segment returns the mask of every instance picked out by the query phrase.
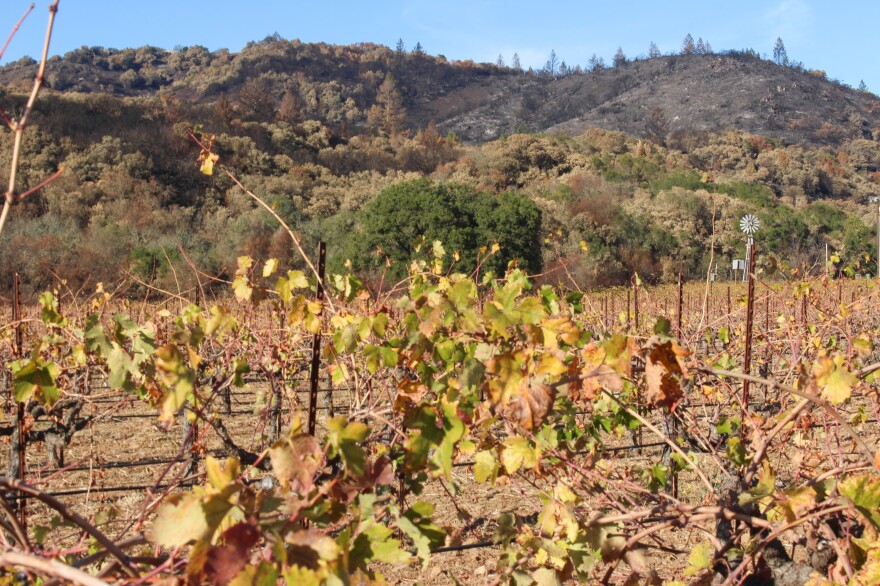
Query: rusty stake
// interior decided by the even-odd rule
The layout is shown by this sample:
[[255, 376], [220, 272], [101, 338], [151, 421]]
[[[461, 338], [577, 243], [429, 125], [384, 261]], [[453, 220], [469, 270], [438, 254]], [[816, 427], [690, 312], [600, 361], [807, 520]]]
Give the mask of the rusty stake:
[[[311, 370], [310, 375], [309, 413], [308, 424], [308, 433], [314, 436], [316, 429], [316, 420], [318, 393], [320, 362], [321, 334], [320, 329], [313, 337]], [[318, 261], [317, 265], [318, 279], [316, 295], [316, 299], [321, 306], [318, 317], [323, 313], [323, 302], [325, 294], [324, 285], [324, 280], [326, 253], [326, 243], [320, 240], [318, 251]]]
[[[744, 374], [750, 374], [751, 362], [752, 343], [754, 308], [754, 295], [755, 261], [756, 257], [754, 245], [753, 244], [749, 258], [747, 293], [747, 308], [745, 341]], [[743, 422], [740, 430], [745, 430], [745, 421], [748, 415], [749, 393], [749, 380], [743, 380], [742, 406], [743, 414], [742, 418]]]

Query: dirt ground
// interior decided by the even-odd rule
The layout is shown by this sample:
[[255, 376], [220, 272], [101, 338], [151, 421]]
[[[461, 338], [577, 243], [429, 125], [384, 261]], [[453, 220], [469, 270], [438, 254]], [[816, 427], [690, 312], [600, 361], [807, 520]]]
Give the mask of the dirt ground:
[[[173, 483], [182, 476], [188, 463], [149, 463], [128, 467], [116, 467], [115, 463], [132, 463], [180, 457], [183, 432], [179, 418], [168, 430], [159, 424], [153, 409], [133, 399], [116, 402], [95, 404], [91, 409], [104, 414], [99, 422], [76, 434], [65, 455], [65, 472], [49, 469], [45, 444], [39, 443], [28, 448], [28, 478], [31, 483], [54, 495], [89, 519], [102, 518], [100, 528], [114, 538], [122, 530], [132, 531], [130, 524], [164, 492], [145, 488]], [[491, 486], [476, 483], [469, 466], [454, 467], [453, 482], [457, 491], [444, 482], [430, 481], [421, 496], [409, 495], [407, 503], [418, 498], [433, 503], [437, 510], [436, 522], [447, 530], [450, 543], [457, 545], [491, 541], [499, 514], [511, 513], [523, 524], [533, 524], [541, 508], [537, 490], [522, 483]], [[498, 550], [496, 546], [436, 553], [424, 569], [416, 559], [410, 566], [381, 568], [391, 583], [436, 585], [453, 583], [481, 585], [493, 583], [497, 577]], [[223, 415], [230, 433], [238, 444], [255, 452], [267, 445], [265, 389], [255, 384], [233, 395], [233, 416]], [[817, 457], [832, 438], [818, 422], [813, 428], [794, 435], [789, 455], [772, 462], [781, 474], [793, 474], [794, 453], [805, 443], [815, 447]], [[688, 556], [652, 548], [645, 551], [648, 563], [665, 581], [681, 577]], [[703, 530], [712, 530], [710, 525], [673, 530], [659, 535], [658, 544], [684, 552], [707, 540]], [[680, 497], [688, 503], [700, 503], [704, 490], [693, 473], [684, 472], [680, 478]], [[625, 453], [616, 460], [615, 465], [650, 464], [659, 460], [660, 448], [654, 447]], [[30, 527], [51, 525], [52, 512], [33, 500], [28, 505]], [[221, 441], [209, 428], [201, 433], [199, 442], [211, 455], [222, 456]], [[630, 570], [621, 563], [612, 577], [611, 583], [624, 583]], [[707, 462], [705, 471], [713, 482], [721, 482], [717, 468]], [[74, 537], [77, 531], [60, 527], [54, 537]], [[6, 468], [9, 448], [2, 450], [1, 468]], [[865, 432], [876, 437], [876, 423], [871, 422]], [[646, 429], [643, 441], [649, 443], [657, 441]], [[139, 487], [117, 492], [104, 490], [117, 487]], [[633, 437], [620, 438], [620, 446], [629, 445]], [[327, 411], [320, 411], [322, 422]], [[817, 422], [822, 414], [814, 413]]]

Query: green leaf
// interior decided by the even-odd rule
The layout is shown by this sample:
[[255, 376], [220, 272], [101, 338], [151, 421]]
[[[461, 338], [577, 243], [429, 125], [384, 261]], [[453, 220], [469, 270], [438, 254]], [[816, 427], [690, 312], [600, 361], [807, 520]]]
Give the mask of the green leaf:
[[[568, 546], [568, 555], [574, 569], [582, 583], [587, 583], [591, 575], [591, 571], [601, 559], [599, 548], [594, 546], [587, 542], [580, 540]], [[597, 528], [591, 528], [592, 531]]]
[[132, 358], [120, 345], [115, 345], [107, 358], [107, 365], [109, 370], [108, 383], [112, 389], [123, 388], [130, 391], [130, 375], [136, 372]]
[[372, 330], [375, 335], [379, 338], [385, 338], [386, 327], [388, 323], [389, 319], [388, 314], [383, 312], [375, 315], [372, 319]]
[[91, 314], [86, 318], [85, 333], [86, 351], [99, 353], [102, 357], [106, 357], [112, 349], [112, 343], [110, 339], [106, 334], [97, 314]]
[[291, 289], [305, 289], [309, 287], [309, 283], [307, 278], [303, 272], [299, 270], [288, 271], [287, 277], [288, 285]]
[[462, 279], [454, 284], [448, 293], [448, 299], [455, 305], [456, 309], [460, 312], [471, 309], [473, 301], [476, 298], [477, 292], [476, 286], [472, 280], [468, 279]]
[[298, 566], [291, 566], [284, 569], [283, 574], [286, 586], [320, 586], [324, 583], [321, 577], [316, 571], [306, 568]]
[[660, 315], [657, 319], [653, 330], [654, 334], [668, 337], [671, 336], [671, 324], [670, 320]]
[[61, 373], [60, 367], [53, 363], [48, 363], [38, 356], [34, 359], [23, 361], [12, 362], [13, 386], [13, 395], [15, 400], [20, 403], [26, 402], [34, 397], [43, 404], [49, 406], [53, 405], [60, 396], [60, 389], [56, 386], [56, 382]]
[[471, 359], [466, 361], [460, 370], [459, 383], [463, 390], [471, 390], [479, 386], [483, 379], [485, 372], [485, 367], [483, 363], [475, 359]]
[[369, 429], [365, 424], [358, 422], [348, 422], [344, 417], [338, 417], [328, 420], [327, 424], [329, 432], [327, 438], [328, 443], [333, 447], [345, 465], [347, 473], [352, 476], [359, 477], [364, 475], [366, 467], [366, 455], [363, 449], [359, 444], [363, 442], [369, 434]]
[[62, 326], [65, 326], [67, 322], [58, 311], [58, 299], [50, 292], [46, 291], [39, 295], [39, 302], [41, 306], [41, 319], [44, 323]]
[[536, 297], [528, 297], [521, 302], [518, 308], [522, 322], [533, 325], [538, 325], [545, 316], [546, 312], [540, 299]]
[[719, 435], [723, 435], [732, 433], [732, 428], [731, 421], [726, 418], [722, 418], [719, 422], [715, 424], [716, 431]]
[[768, 461], [764, 460], [762, 469], [758, 472], [758, 481], [756, 485], [748, 491], [739, 495], [739, 506], [746, 506], [755, 502], [774, 493], [775, 491], [776, 474], [772, 469]]
[[853, 475], [838, 483], [838, 489], [841, 495], [849, 499], [860, 513], [874, 525], [875, 529], [880, 529], [880, 477], [874, 474], [863, 473]]
[[727, 456], [733, 463], [739, 466], [743, 465], [745, 463], [746, 455], [746, 448], [743, 446], [739, 437], [730, 437], [727, 441]]
[[579, 292], [572, 292], [567, 294], [565, 298], [566, 302], [571, 306], [574, 313], [578, 314], [583, 312], [583, 302], [584, 294]]
[[423, 559], [424, 566], [426, 567], [430, 557], [431, 548], [442, 546], [446, 537], [443, 529], [433, 523], [432, 518], [434, 511], [434, 506], [423, 501], [417, 501], [397, 522], [398, 526], [413, 542], [416, 547], [418, 556]]
[[368, 562], [375, 561], [396, 564], [406, 563], [413, 557], [400, 547], [400, 540], [390, 538], [394, 531], [379, 523], [371, 520], [366, 523], [367, 527], [354, 541], [350, 553], [350, 562], [353, 566], [365, 569]]
[[396, 349], [384, 346], [376, 346], [368, 344], [364, 346], [363, 353], [366, 359], [367, 369], [371, 374], [375, 374], [380, 367], [391, 368], [397, 365], [399, 357]]
[[348, 323], [343, 329], [336, 332], [333, 337], [334, 347], [337, 353], [341, 353], [346, 352], [350, 353], [354, 351], [357, 346], [359, 339], [359, 322]]
[[466, 430], [465, 426], [457, 414], [457, 403], [451, 403], [444, 401], [441, 406], [443, 413], [443, 437], [440, 445], [436, 448], [433, 459], [434, 462], [442, 472], [447, 479], [451, 479], [452, 465], [455, 445], [463, 438]]

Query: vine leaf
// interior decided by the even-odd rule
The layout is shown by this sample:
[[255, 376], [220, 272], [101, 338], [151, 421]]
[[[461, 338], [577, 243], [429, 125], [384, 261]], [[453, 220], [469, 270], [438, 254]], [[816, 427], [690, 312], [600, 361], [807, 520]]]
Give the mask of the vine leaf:
[[777, 499], [775, 504], [775, 508], [768, 512], [768, 520], [774, 520], [780, 516], [787, 522], [791, 523], [798, 519], [811, 508], [815, 506], [819, 499], [816, 489], [811, 486], [803, 486], [784, 491], [783, 496]]
[[867, 520], [871, 522], [876, 530], [880, 530], [880, 477], [873, 474], [855, 474], [840, 482], [838, 488], [840, 494], [850, 500], [856, 508]]
[[265, 561], [261, 561], [258, 565], [247, 565], [233, 580], [229, 582], [229, 586], [275, 586], [278, 582], [278, 570], [271, 564]]
[[740, 494], [738, 499], [739, 505], [743, 507], [758, 501], [773, 494], [775, 490], [776, 476], [769, 463], [765, 460], [762, 467], [757, 476], [758, 480], [757, 484], [746, 492]]
[[531, 577], [537, 586], [560, 586], [561, 582], [558, 573], [554, 570], [550, 568], [539, 568], [532, 573]]
[[558, 349], [560, 340], [566, 344], [573, 345], [581, 338], [582, 332], [567, 315], [566, 316], [550, 317], [542, 321], [540, 325], [542, 332], [543, 342], [545, 347], [552, 350]]
[[154, 361], [159, 379], [168, 391], [163, 399], [160, 420], [164, 422], [170, 422], [179, 409], [185, 404], [188, 395], [193, 392], [195, 383], [195, 373], [186, 365], [182, 354], [175, 344], [167, 344], [157, 350]]
[[648, 342], [644, 350], [646, 357], [645, 376], [646, 384], [645, 399], [650, 406], [664, 406], [673, 411], [684, 395], [680, 381], [681, 377], [687, 376], [687, 368], [684, 363], [684, 358], [688, 356], [690, 352], [680, 347], [674, 339], [662, 339], [655, 335]]
[[503, 411], [505, 416], [516, 421], [524, 428], [530, 430], [538, 428], [551, 409], [555, 398], [555, 390], [547, 384], [531, 381], [524, 381], [518, 386], [517, 391], [509, 397]]
[[569, 390], [569, 396], [574, 401], [592, 401], [603, 388], [611, 392], [619, 392], [622, 388], [622, 380], [621, 375], [629, 375], [631, 354], [627, 338], [620, 336], [616, 336], [601, 345], [591, 342], [585, 346], [582, 352], [583, 366], [580, 383]]
[[443, 545], [445, 538], [444, 530], [432, 522], [435, 507], [431, 504], [423, 501], [418, 501], [397, 520], [398, 528], [413, 541], [418, 555], [423, 561], [423, 567], [427, 567], [431, 548]]
[[152, 528], [148, 533], [148, 540], [161, 546], [170, 548], [179, 547], [202, 538], [209, 528], [205, 513], [201, 501], [194, 493], [175, 494], [166, 498], [155, 519]]
[[250, 550], [259, 542], [259, 531], [252, 525], [248, 523], [239, 523], [229, 528], [221, 535], [225, 544], [221, 546], [212, 546], [207, 553], [204, 570], [210, 584], [217, 585], [227, 584], [240, 573], [247, 565], [250, 558]]
[[526, 438], [519, 436], [515, 436], [507, 439], [504, 443], [504, 448], [501, 454], [501, 460], [508, 474], [512, 474], [521, 468], [529, 469], [537, 467], [539, 459], [539, 451], [537, 447], [532, 447]]
[[200, 168], [201, 173], [209, 176], [213, 174], [214, 165], [219, 161], [219, 155], [205, 151], [201, 155], [199, 159], [201, 163]]
[[813, 366], [813, 375], [817, 384], [821, 389], [822, 396], [835, 405], [841, 404], [849, 399], [852, 394], [852, 387], [859, 380], [843, 366], [844, 355], [838, 355], [833, 358], [821, 357]]
[[499, 468], [498, 463], [491, 451], [480, 451], [474, 455], [474, 472], [475, 478], [478, 483], [483, 483], [488, 482], [493, 485], [498, 474]]
[[372, 561], [377, 561], [395, 564], [406, 563], [413, 557], [400, 547], [401, 541], [391, 538], [395, 531], [376, 521], [370, 519], [365, 522], [363, 530], [354, 540], [349, 556], [349, 561], [352, 566], [366, 568], [366, 564]]
[[312, 488], [314, 475], [323, 465], [323, 452], [317, 440], [312, 436], [305, 434], [300, 434], [293, 437], [280, 440], [273, 445], [269, 452], [270, 460], [278, 480], [297, 494], [308, 494]]
[[328, 430], [327, 441], [333, 449], [333, 456], [338, 455], [345, 465], [347, 474], [356, 477], [362, 477], [366, 470], [366, 455], [360, 444], [368, 437], [369, 429], [365, 424], [358, 422], [348, 422], [344, 417], [336, 417], [328, 420], [327, 425]]
[[54, 363], [48, 363], [38, 356], [33, 359], [25, 361], [17, 361], [12, 363], [14, 397], [17, 402], [25, 402], [35, 396], [45, 405], [50, 406], [56, 402], [60, 395], [60, 390], [56, 385], [56, 381], [61, 372], [60, 368]]
[[250, 301], [254, 293], [254, 289], [248, 278], [248, 272], [253, 263], [252, 257], [242, 256], [237, 259], [238, 268], [232, 285], [235, 297], [241, 301], [245, 302]]
[[550, 410], [555, 398], [555, 390], [548, 385], [524, 376], [526, 359], [522, 351], [502, 353], [489, 361], [487, 371], [492, 376], [489, 382], [490, 397], [494, 405], [506, 416], [516, 421], [523, 427], [530, 430], [539, 427]]
[[265, 263], [262, 271], [262, 275], [265, 279], [269, 277], [277, 270], [278, 264], [278, 259], [274, 258], [269, 258]]
[[712, 547], [707, 543], [701, 543], [694, 547], [688, 558], [688, 566], [684, 571], [684, 576], [692, 576], [711, 569], [713, 565], [714, 557]]

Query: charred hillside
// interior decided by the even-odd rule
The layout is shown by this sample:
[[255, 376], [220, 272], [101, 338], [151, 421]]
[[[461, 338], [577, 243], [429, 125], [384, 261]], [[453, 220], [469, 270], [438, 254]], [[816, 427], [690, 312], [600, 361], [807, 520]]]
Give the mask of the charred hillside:
[[[561, 76], [470, 62], [453, 62], [423, 53], [400, 52], [378, 45], [339, 46], [303, 43], [270, 37], [235, 54], [196, 47], [167, 51], [153, 47], [118, 50], [86, 47], [52, 59], [48, 69], [48, 84], [58, 92], [104, 93], [119, 97], [167, 95], [185, 102], [205, 105], [219, 103], [241, 117], [261, 121], [274, 118], [285, 95], [301, 117], [318, 120], [330, 127], [356, 133], [367, 127], [369, 110], [375, 105], [382, 82], [392, 77], [405, 109], [404, 125], [415, 131], [433, 121], [443, 133], [452, 132], [467, 142], [482, 142], [520, 131], [578, 134], [591, 126], [664, 140], [680, 140], [690, 134], [735, 130], [777, 138], [786, 143], [836, 144], [857, 138], [871, 138], [880, 126], [880, 101], [871, 93], [861, 92], [827, 79], [824, 72], [780, 66], [749, 53], [675, 55], [626, 62], [613, 67]], [[0, 82], [11, 91], [28, 86], [36, 64], [25, 58], [0, 70]]]

